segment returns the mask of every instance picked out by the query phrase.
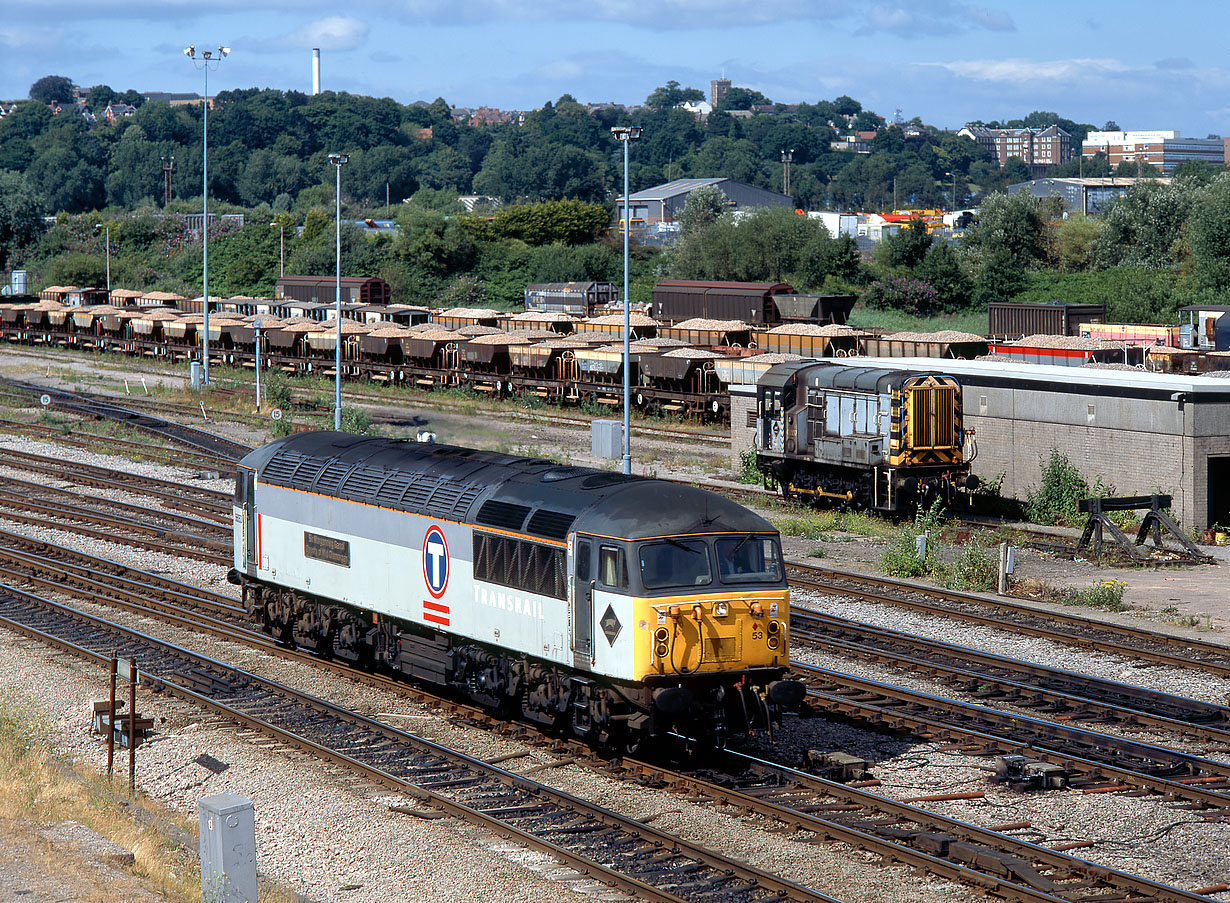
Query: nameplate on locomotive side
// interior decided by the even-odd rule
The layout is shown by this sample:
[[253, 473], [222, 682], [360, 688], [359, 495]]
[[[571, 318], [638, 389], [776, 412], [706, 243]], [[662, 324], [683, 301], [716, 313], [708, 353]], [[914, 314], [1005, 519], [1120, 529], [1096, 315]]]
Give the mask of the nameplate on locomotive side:
[[304, 553], [306, 557], [345, 567], [350, 567], [350, 545], [348, 541], [320, 535], [304, 531]]

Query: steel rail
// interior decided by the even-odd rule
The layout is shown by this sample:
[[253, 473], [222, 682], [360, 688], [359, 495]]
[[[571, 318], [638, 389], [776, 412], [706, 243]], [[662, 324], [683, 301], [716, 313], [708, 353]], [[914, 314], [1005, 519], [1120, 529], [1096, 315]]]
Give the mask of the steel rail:
[[[94, 646], [122, 648], [125, 657], [137, 657], [145, 685], [187, 698], [210, 701], [210, 708], [290, 745], [311, 750], [386, 786], [394, 787], [421, 801], [556, 855], [577, 869], [607, 883], [652, 900], [725, 900], [736, 901], [789, 900], [841, 903], [837, 899], [724, 856], [581, 799], [290, 688], [103, 620], [1, 585], [8, 597], [0, 601], [0, 622], [43, 640], [54, 635], [37, 623], [26, 623], [15, 615], [24, 607], [34, 621], [51, 616], [79, 625]], [[323, 741], [330, 736], [350, 747], [346, 753]], [[55, 644], [67, 649], [81, 644], [62, 636]], [[663, 889], [637, 877], [638, 872], [663, 882]], [[152, 663], [156, 654], [164, 657], [161, 665]], [[95, 647], [95, 661], [104, 658]], [[607, 862], [592, 858], [600, 852]], [[360, 749], [360, 733], [367, 749]], [[240, 695], [249, 699], [240, 707]]]
[[[1191, 637], [1178, 637], [1058, 611], [1042, 610], [1011, 600], [986, 597], [849, 571], [817, 567], [799, 562], [787, 562], [788, 579], [792, 588], [810, 589], [830, 595], [846, 595], [938, 616], [974, 623], [1010, 632], [1049, 639], [1061, 644], [1077, 646], [1181, 668], [1203, 670], [1230, 678], [1230, 647]], [[937, 600], [952, 602], [960, 608], [937, 606]], [[1102, 638], [1108, 635], [1119, 638], [1122, 642]], [[1054, 628], [1053, 624], [1065, 625], [1069, 630]], [[867, 588], [880, 587], [884, 592]]]
[[[190, 528], [186, 532], [197, 530], [202, 538], [221, 537], [233, 541], [231, 525], [178, 513], [112, 499], [85, 495], [75, 491], [14, 478], [7, 478], [0, 490], [0, 497], [16, 502], [23, 500], [33, 500], [40, 494], [67, 500], [63, 506], [66, 510], [90, 511], [97, 510], [105, 516], [105, 509], [112, 509], [127, 513], [134, 518], [142, 515], [153, 521], [159, 521]], [[10, 487], [21, 487], [25, 492], [13, 492]], [[99, 505], [97, 509], [85, 503]]]
[[[931, 740], [941, 738], [976, 744], [984, 756], [1012, 752], [1051, 762], [1083, 776], [1088, 789], [1104, 789], [1122, 784], [1218, 809], [1230, 807], [1230, 765], [1130, 740], [970, 704], [822, 668], [803, 667], [793, 663], [792, 669], [809, 681], [808, 698], [826, 712]], [[1065, 751], [1059, 743], [1075, 744], [1085, 752], [1084, 756]], [[1181, 774], [1192, 782], [1164, 777], [1162, 773]], [[961, 720], [959, 724], [941, 719], [941, 715]], [[1221, 784], [1225, 790], [1208, 789]]]
[[69, 462], [52, 457], [0, 448], [0, 466], [53, 476], [69, 482], [125, 491], [161, 499], [169, 507], [180, 509], [214, 511], [223, 523], [230, 523], [233, 503], [232, 494], [134, 474], [100, 466]]
[[[1146, 724], [1179, 733], [1187, 733], [1220, 743], [1230, 743], [1230, 707], [1180, 696], [988, 652], [795, 607], [791, 611], [791, 637], [796, 650], [800, 639], [824, 651], [839, 650], [844, 654], [879, 662], [930, 677], [956, 678], [982, 699], [997, 696], [1003, 701], [1029, 708], [1048, 706], [1052, 713], [1077, 720], [1093, 717], [1127, 723]], [[975, 665], [984, 670], [970, 670]]]
[[[146, 536], [124, 536], [112, 531], [90, 527], [82, 522], [108, 522], [108, 519], [98, 517], [96, 512], [70, 514], [55, 510], [51, 507], [28, 502], [11, 505], [0, 497], [0, 520], [6, 520], [38, 527], [63, 530], [101, 540], [187, 558], [224, 567], [233, 564], [233, 554], [207, 551], [210, 546], [219, 549], [226, 549], [226, 544], [192, 537], [184, 538], [189, 548], [150, 537], [150, 533], [170, 536], [169, 531], [157, 531], [152, 528], [145, 528]], [[68, 523], [50, 523], [45, 516], [35, 516], [22, 511], [32, 511], [62, 517]], [[110, 519], [116, 525], [131, 527], [131, 525]]]
[[[884, 857], [1024, 903], [1059, 900], [1078, 901], [1109, 888], [1150, 893], [1150, 900], [1191, 901], [1201, 897], [1012, 838], [778, 765], [725, 751], [722, 759], [736, 761], [738, 770], [753, 770], [751, 779], [740, 778], [735, 789], [660, 768], [659, 764], [625, 759], [623, 771], [632, 771], [653, 783], [665, 782], [678, 792], [697, 794], [827, 837], [835, 837]], [[461, 712], [489, 728], [496, 720], [479, 708], [446, 700], [379, 675], [356, 673], [352, 668], [283, 647], [265, 635], [249, 631], [245, 613], [225, 598], [200, 590], [200, 598], [176, 589], [195, 589], [154, 575], [137, 574], [172, 586], [169, 591], [125, 576], [109, 584], [91, 579], [95, 572], [87, 566], [67, 564], [52, 568], [56, 574], [69, 574], [70, 589], [85, 598], [145, 614], [154, 609], [163, 619], [187, 629], [201, 630], [293, 660], [304, 662]], [[52, 567], [44, 557], [0, 551], [0, 560], [42, 571]], [[573, 759], [594, 759], [591, 750], [572, 740], [566, 746]], [[66, 588], [53, 579], [34, 577], [32, 583], [60, 590]], [[225, 622], [191, 611], [199, 607], [227, 616]], [[170, 603], [149, 598], [158, 591], [169, 595]], [[886, 815], [898, 822], [891, 829], [883, 822]]]

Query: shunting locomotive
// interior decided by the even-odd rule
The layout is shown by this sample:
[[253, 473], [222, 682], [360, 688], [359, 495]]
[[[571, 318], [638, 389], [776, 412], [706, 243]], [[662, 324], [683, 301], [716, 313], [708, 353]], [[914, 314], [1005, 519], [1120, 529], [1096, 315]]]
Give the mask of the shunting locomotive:
[[234, 567], [230, 573], [252, 617], [281, 640], [363, 666], [376, 666], [446, 687], [477, 702], [606, 746], [627, 749], [673, 730], [720, 745], [739, 734], [769, 726], [805, 695], [801, 683], [787, 679], [789, 600], [778, 533], [766, 520], [720, 495], [674, 483], [459, 447], [329, 432], [293, 434], [256, 450], [239, 462], [234, 510]]
[[767, 481], [777, 484], [785, 498], [813, 503], [895, 512], [940, 500], [951, 507], [963, 491], [976, 490], [979, 478], [969, 472], [970, 459], [965, 455], [960, 386], [953, 377], [936, 372], [903, 371], [811, 360], [778, 364], [763, 375], [757, 383], [757, 467]]

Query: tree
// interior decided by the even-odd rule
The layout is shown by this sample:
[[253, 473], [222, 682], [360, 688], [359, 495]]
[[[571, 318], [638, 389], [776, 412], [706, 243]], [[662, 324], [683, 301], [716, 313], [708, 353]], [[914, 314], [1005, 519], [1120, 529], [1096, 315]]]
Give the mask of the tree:
[[1091, 266], [1094, 258], [1094, 250], [1100, 227], [1097, 221], [1079, 213], [1071, 212], [1064, 219], [1052, 221], [1049, 225], [1048, 261], [1051, 266], [1065, 272], [1076, 272], [1084, 270]]
[[1100, 230], [1093, 247], [1096, 264], [1101, 267], [1136, 266], [1151, 269], [1165, 269], [1175, 264], [1183, 253], [1181, 241], [1193, 202], [1193, 195], [1187, 186], [1146, 181], [1137, 183], [1120, 197], [1103, 217]]
[[948, 244], [942, 242], [931, 245], [924, 258], [914, 270], [916, 276], [933, 287], [936, 293], [939, 310], [945, 312], [956, 312], [969, 306], [973, 296], [973, 285], [964, 270], [957, 255]]
[[646, 98], [646, 106], [655, 111], [668, 109], [676, 107], [685, 102], [705, 100], [703, 92], [694, 88], [681, 88], [678, 81], [671, 80], [665, 85], [657, 88]]
[[1005, 162], [1001, 170], [1002, 179], [1005, 184], [1014, 184], [1031, 180], [1033, 177], [1028, 165], [1018, 157], [1010, 156]]
[[681, 231], [684, 236], [688, 236], [704, 229], [729, 210], [729, 200], [717, 185], [706, 185], [689, 192], [679, 219]]
[[862, 111], [862, 104], [847, 95], [843, 95], [833, 100], [833, 106], [834, 110], [838, 115], [851, 117], [857, 115]]
[[1026, 283], [1026, 270], [1045, 255], [1045, 225], [1040, 210], [1039, 200], [1025, 193], [1010, 195], [995, 193], [982, 204], [978, 221], [962, 237], [962, 249], [974, 258], [978, 266], [975, 295], [980, 303], [1005, 300], [1022, 291]]
[[116, 93], [108, 85], [97, 85], [90, 88], [86, 96], [86, 105], [95, 113], [101, 113], [103, 109], [117, 97]]
[[39, 79], [31, 85], [29, 92], [30, 99], [44, 103], [71, 103], [73, 99], [73, 83], [71, 79], [62, 76], [50, 75]]
[[883, 266], [890, 269], [899, 268], [913, 270], [923, 261], [932, 245], [933, 239], [922, 219], [915, 216], [904, 228], [882, 240], [876, 250], [876, 256]]
[[1116, 169], [1116, 175], [1122, 177], [1138, 177], [1143, 178], [1160, 176], [1161, 174], [1159, 170], [1148, 162], [1141, 160], [1134, 161], [1124, 161], [1120, 163]]
[[719, 106], [724, 110], [748, 110], [757, 105], [768, 105], [772, 103], [766, 96], [756, 90], [740, 87], [731, 87], [726, 92]]
[[24, 248], [34, 243], [42, 232], [42, 202], [24, 178], [16, 173], [0, 171], [0, 270], [7, 269], [11, 260], [16, 259]]
[[464, 229], [477, 240], [495, 241], [507, 239], [516, 239], [532, 246], [551, 244], [578, 245], [593, 241], [595, 237], [609, 222], [609, 213], [604, 206], [573, 200], [561, 200], [509, 206], [501, 209], [489, 220], [470, 218], [462, 221]]
[[1010, 299], [1025, 289], [1027, 283], [1024, 265], [1004, 247], [998, 247], [993, 249], [985, 262], [976, 287], [976, 299], [982, 305]]
[[1193, 203], [1189, 223], [1192, 265], [1192, 281], [1195, 287], [1210, 290], [1224, 296], [1230, 289], [1230, 174], [1223, 172], [1199, 192]]

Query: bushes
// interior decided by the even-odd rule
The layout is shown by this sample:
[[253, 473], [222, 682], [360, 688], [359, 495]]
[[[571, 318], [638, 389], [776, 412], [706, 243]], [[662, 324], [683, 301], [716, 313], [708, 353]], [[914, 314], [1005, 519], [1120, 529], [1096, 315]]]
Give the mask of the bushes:
[[[928, 511], [918, 510], [913, 524], [902, 527], [891, 537], [881, 557], [881, 568], [888, 575], [900, 578], [928, 578], [947, 588], [965, 591], [987, 591], [996, 588], [998, 577], [998, 560], [993, 539], [989, 541], [971, 537], [960, 545], [944, 542], [942, 535], [943, 509], [937, 501]], [[916, 538], [921, 535], [927, 535], [925, 553], [919, 556]]]
[[1089, 484], [1068, 457], [1056, 448], [1052, 448], [1041, 468], [1041, 482], [1036, 492], [1031, 489], [1027, 494], [1026, 515], [1034, 523], [1056, 525], [1072, 525], [1079, 519], [1078, 502], [1089, 497]]
[[863, 295], [861, 300], [869, 307], [877, 309], [897, 310], [917, 316], [930, 316], [942, 311], [940, 296], [930, 284], [921, 280], [898, 276], [888, 276], [871, 284]]

